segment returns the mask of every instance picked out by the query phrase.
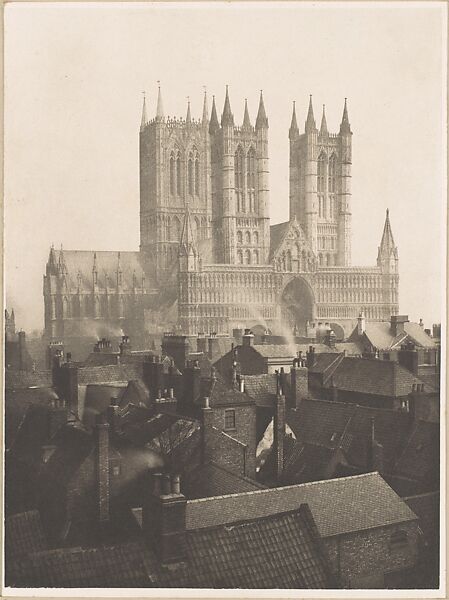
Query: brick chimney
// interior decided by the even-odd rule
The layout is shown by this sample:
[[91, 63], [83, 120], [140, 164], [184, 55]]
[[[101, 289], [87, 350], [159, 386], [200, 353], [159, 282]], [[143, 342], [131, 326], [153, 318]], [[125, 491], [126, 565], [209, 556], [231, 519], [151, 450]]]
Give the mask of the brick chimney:
[[94, 348], [94, 352], [107, 353], [111, 353], [112, 349], [111, 341], [106, 338], [101, 338], [103, 339], [98, 340], [95, 345]]
[[315, 362], [315, 349], [313, 346], [309, 346], [309, 350], [306, 354], [306, 364], [309, 369], [314, 366]]
[[365, 333], [366, 329], [366, 320], [365, 315], [363, 311], [361, 311], [358, 317], [357, 322], [357, 332], [358, 336], [362, 336]]
[[300, 359], [295, 359], [290, 372], [291, 382], [291, 395], [290, 404], [292, 408], [299, 408], [301, 401], [308, 396], [308, 369], [305, 365], [305, 362]]
[[191, 351], [190, 344], [187, 336], [173, 334], [171, 333], [164, 333], [162, 341], [162, 354], [173, 357], [176, 367], [181, 371], [186, 365], [187, 357]]
[[392, 315], [390, 319], [390, 327], [392, 335], [396, 337], [398, 334], [404, 333], [405, 329], [404, 330], [405, 323], [409, 322], [409, 319], [407, 315]]
[[368, 468], [372, 471], [377, 471], [382, 474], [384, 465], [383, 455], [384, 456], [383, 450], [383, 446], [376, 440], [375, 429], [375, 420], [373, 416], [371, 419], [371, 428], [370, 445], [368, 455]]
[[174, 394], [173, 388], [163, 390], [165, 391], [159, 397], [154, 400], [156, 412], [167, 414], [177, 414], [177, 400]]
[[242, 345], [245, 346], [253, 346], [254, 344], [254, 336], [250, 329], [245, 329], [244, 333], [242, 337]]
[[54, 359], [54, 365], [52, 371], [52, 378], [53, 384], [59, 396], [67, 401], [69, 410], [79, 417], [78, 377], [78, 367], [72, 362], [60, 364], [61, 358], [57, 356]]
[[150, 399], [153, 400], [160, 396], [164, 388], [164, 366], [159, 356], [149, 355], [143, 363], [143, 379], [150, 392]]
[[325, 339], [325, 344], [331, 348], [332, 349], [334, 349], [336, 344], [336, 337], [335, 332], [331, 329], [326, 332]]
[[201, 372], [198, 361], [195, 360], [188, 363], [183, 372], [184, 387], [183, 404], [191, 407], [199, 398], [201, 394]]
[[273, 426], [273, 447], [275, 454], [275, 458], [276, 480], [279, 481], [281, 479], [283, 471], [284, 455], [284, 443], [286, 420], [286, 413], [285, 398], [282, 387], [280, 374], [276, 372], [277, 378], [277, 391], [275, 400]]
[[97, 513], [97, 517], [100, 524], [109, 521], [109, 424], [103, 422], [99, 419], [95, 426], [94, 432], [95, 440], [95, 457], [96, 489]]
[[[148, 471], [147, 477], [149, 481], [143, 504], [142, 519], [142, 525], [145, 542], [151, 547], [159, 559], [161, 563], [166, 564], [180, 562], [186, 559], [187, 548], [186, 543], [186, 508], [187, 502], [185, 496], [180, 493], [180, 481], [179, 476], [159, 473], [151, 475]], [[152, 490], [149, 489], [152, 481]]]
[[122, 356], [126, 354], [131, 354], [132, 351], [132, 347], [129, 336], [125, 335], [123, 335], [121, 339], [121, 343], [119, 345], [120, 356]]

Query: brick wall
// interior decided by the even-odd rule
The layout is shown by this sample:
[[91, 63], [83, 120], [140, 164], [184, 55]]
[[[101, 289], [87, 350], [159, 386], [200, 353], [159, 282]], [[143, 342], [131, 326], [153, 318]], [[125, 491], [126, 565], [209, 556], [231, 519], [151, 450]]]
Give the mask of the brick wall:
[[[205, 458], [216, 462], [240, 474], [255, 478], [256, 429], [256, 412], [255, 405], [217, 407], [203, 410], [203, 423], [205, 439]], [[225, 412], [228, 408], [235, 411], [235, 428], [223, 431], [225, 423]]]
[[[386, 573], [405, 570], [413, 567], [417, 560], [418, 548], [418, 526], [416, 521], [359, 532], [324, 539], [334, 574], [340, 578], [342, 586], [346, 588], [359, 587], [378, 584], [383, 586], [383, 578]], [[407, 533], [408, 541], [406, 546], [398, 548], [391, 547], [391, 535], [400, 530]]]

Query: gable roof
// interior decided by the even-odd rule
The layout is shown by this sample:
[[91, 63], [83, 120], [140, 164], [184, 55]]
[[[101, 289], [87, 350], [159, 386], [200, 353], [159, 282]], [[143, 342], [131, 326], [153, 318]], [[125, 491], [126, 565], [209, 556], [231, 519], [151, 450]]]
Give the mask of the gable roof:
[[416, 516], [388, 485], [377, 472], [373, 473], [258, 491], [187, 501], [186, 525], [189, 530], [228, 524], [251, 518], [259, 518], [285, 511], [294, 510], [304, 503], [308, 504], [312, 512], [319, 532], [322, 537], [328, 537], [414, 520]]
[[[354, 357], [344, 357], [333, 373], [328, 385], [334, 385], [338, 390], [391, 397], [395, 398], [408, 395], [412, 390], [413, 383], [423, 384], [421, 380], [404, 367], [393, 361]], [[434, 390], [428, 384], [424, 384], [424, 391], [428, 392]]]
[[273, 406], [273, 401], [276, 396], [277, 390], [277, 377], [275, 373], [269, 373], [271, 374], [249, 375], [244, 375], [245, 389], [245, 393], [256, 401], [256, 406], [263, 407], [261, 406], [272, 408]]
[[96, 383], [128, 382], [142, 377], [142, 362], [134, 363], [97, 366], [84, 366], [78, 368], [78, 385], [84, 385]]
[[48, 545], [41, 521], [39, 512], [36, 510], [20, 513], [10, 516], [5, 519], [5, 551], [8, 559], [12, 559], [22, 557], [32, 552], [36, 552], [47, 549]]
[[[365, 335], [373, 347], [379, 350], [389, 350], [405, 342], [408, 337], [419, 346], [426, 348], [436, 348], [435, 342], [423, 329], [418, 323], [408, 322], [404, 322], [404, 331], [395, 336], [392, 331], [390, 321], [384, 321], [380, 322], [372, 321], [367, 321], [365, 328]], [[354, 339], [358, 336], [356, 328], [349, 339]]]
[[143, 540], [115, 546], [83, 549], [79, 548], [62, 549], [33, 553], [25, 559], [8, 565], [7, 584], [40, 587], [158, 587], [243, 588], [306, 588], [323, 589], [332, 587], [329, 563], [308, 506], [300, 506], [297, 510], [236, 523], [232, 526], [218, 526], [197, 531], [188, 531], [186, 535], [187, 561], [178, 564], [163, 565], [156, 558], [152, 549], [146, 546]]
[[235, 473], [224, 467], [214, 462], [208, 462], [195, 469], [188, 478], [183, 480], [183, 488], [187, 497], [192, 498], [212, 497], [212, 496], [236, 493], [240, 493], [264, 488], [266, 487], [249, 478]]

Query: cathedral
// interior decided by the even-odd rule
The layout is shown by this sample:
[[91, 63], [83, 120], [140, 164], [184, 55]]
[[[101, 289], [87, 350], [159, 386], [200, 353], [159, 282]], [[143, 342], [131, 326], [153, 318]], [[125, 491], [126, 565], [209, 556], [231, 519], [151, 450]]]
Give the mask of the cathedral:
[[398, 311], [398, 254], [387, 213], [375, 267], [351, 266], [351, 189], [352, 135], [346, 100], [338, 133], [329, 133], [324, 108], [319, 129], [316, 125], [311, 97], [303, 131], [298, 126], [294, 104], [289, 132], [290, 156], [289, 221], [270, 226], [269, 153], [269, 124], [261, 92], [256, 120], [252, 122], [246, 102], [242, 125], [236, 125], [227, 88], [220, 121], [214, 97], [210, 114], [205, 94], [202, 119], [193, 119], [189, 102], [185, 119], [165, 116], [160, 88], [155, 115], [148, 119], [145, 97], [139, 134], [140, 156], [140, 249], [135, 252], [50, 250], [44, 278], [45, 336], [51, 341], [125, 334], [137, 339], [145, 332], [175, 331], [188, 335], [203, 333], [231, 334], [233, 329], [248, 327], [283, 335], [307, 335], [317, 322], [328, 322], [340, 339], [352, 332], [361, 311], [368, 320], [387, 320]]

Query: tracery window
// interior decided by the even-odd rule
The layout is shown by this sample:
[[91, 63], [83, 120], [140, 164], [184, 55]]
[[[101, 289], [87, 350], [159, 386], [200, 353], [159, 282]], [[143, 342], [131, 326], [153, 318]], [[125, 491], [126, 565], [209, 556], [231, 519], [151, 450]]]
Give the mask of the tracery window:
[[242, 244], [243, 240], [243, 236], [242, 231], [237, 231], [237, 242], [240, 244]]
[[199, 197], [200, 191], [200, 172], [199, 157], [198, 152], [195, 156], [195, 195]]
[[247, 154], [247, 189], [249, 204], [249, 212], [256, 212], [255, 201], [255, 197], [256, 165], [256, 158], [254, 148], [251, 147]]
[[241, 146], [238, 146], [237, 150], [234, 157], [235, 186], [235, 190], [237, 201], [237, 212], [245, 212], [244, 191], [243, 187], [244, 185], [243, 179], [244, 177], [244, 155]]
[[326, 186], [326, 155], [323, 153], [321, 153], [318, 159], [317, 170], [317, 188], [319, 204], [319, 217], [324, 219], [325, 215], [325, 195], [324, 197]]
[[190, 153], [188, 161], [188, 191], [189, 195], [193, 195], [194, 191], [194, 166], [193, 157], [192, 153]]
[[179, 151], [177, 154], [176, 161], [176, 192], [178, 196], [181, 195], [181, 159]]
[[175, 194], [175, 182], [176, 178], [175, 171], [176, 167], [175, 166], [175, 159], [174, 152], [172, 152], [170, 156], [170, 194], [173, 195]]

